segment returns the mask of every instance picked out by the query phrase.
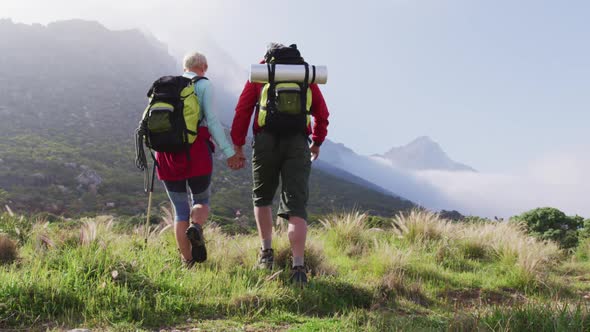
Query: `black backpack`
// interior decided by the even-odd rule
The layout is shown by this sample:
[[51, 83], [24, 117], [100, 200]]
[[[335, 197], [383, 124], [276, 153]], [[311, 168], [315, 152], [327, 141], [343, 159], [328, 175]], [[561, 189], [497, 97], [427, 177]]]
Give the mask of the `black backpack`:
[[[147, 165], [143, 144], [153, 151], [164, 152], [175, 152], [186, 151], [187, 157], [190, 158], [189, 150], [192, 143], [196, 140], [198, 124], [200, 117], [200, 111], [199, 102], [195, 92], [195, 83], [207, 77], [196, 77], [192, 79], [181, 76], [164, 76], [154, 82], [147, 93], [149, 101], [136, 132], [136, 166], [143, 170]], [[152, 158], [155, 159], [152, 153]]]
[[298, 49], [295, 43], [287, 47], [281, 45], [269, 49], [265, 55], [264, 59], [266, 63], [285, 64], [306, 64]]
[[[269, 82], [263, 87], [260, 99], [258, 103], [259, 110], [258, 121], [258, 125], [266, 131], [280, 135], [292, 135], [301, 133], [305, 134], [310, 120], [310, 115], [311, 93], [308, 82], [309, 74], [309, 67], [301, 55], [295, 44], [288, 46], [279, 46], [269, 49], [265, 55], [265, 61], [267, 64], [269, 75]], [[304, 82], [275, 82], [275, 64], [298, 65], [305, 65], [306, 74]]]
[[206, 77], [197, 77], [190, 79], [183, 76], [164, 76], [155, 81], [147, 93], [149, 103], [144, 112], [141, 123], [144, 130], [145, 145], [154, 151], [165, 152], [178, 152], [185, 149], [196, 140], [200, 110], [199, 103], [194, 88], [197, 81]]

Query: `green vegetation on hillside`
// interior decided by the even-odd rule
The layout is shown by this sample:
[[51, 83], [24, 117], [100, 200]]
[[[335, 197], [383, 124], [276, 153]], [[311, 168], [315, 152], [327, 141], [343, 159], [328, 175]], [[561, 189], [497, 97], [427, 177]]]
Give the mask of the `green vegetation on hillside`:
[[[98, 143], [91, 143], [85, 138], [77, 139], [68, 132], [53, 135], [27, 134], [5, 137], [0, 140], [0, 153], [3, 157], [0, 164], [0, 203], [8, 203], [13, 210], [30, 213], [44, 211], [68, 217], [83, 215], [113, 214], [130, 216], [145, 213], [147, 199], [143, 189], [143, 174], [137, 170], [133, 164], [134, 152], [131, 140], [125, 144], [104, 138]], [[357, 208], [366, 210], [375, 215], [391, 216], [400, 211], [408, 210], [414, 207], [413, 203], [338, 178], [320, 170], [313, 169], [310, 181], [310, 212], [312, 217], [343, 209]], [[230, 170], [223, 159], [218, 159], [216, 154], [212, 190], [212, 212], [226, 225], [235, 217], [237, 210], [253, 227], [251, 191], [251, 167], [235, 172]], [[93, 174], [94, 171], [101, 179], [95, 190], [77, 179], [83, 174]], [[156, 180], [154, 203], [167, 205], [168, 201], [163, 186]]]
[[527, 236], [517, 223], [471, 223], [449, 222], [427, 212], [415, 212], [392, 219], [388, 227], [368, 228], [367, 216], [362, 214], [332, 215], [321, 218], [321, 224], [311, 230], [305, 259], [312, 275], [309, 286], [301, 290], [287, 283], [289, 254], [288, 243], [282, 226], [276, 229], [277, 274], [253, 270], [258, 244], [258, 237], [246, 235], [228, 235], [211, 223], [204, 229], [211, 257], [207, 262], [190, 270], [181, 268], [168, 217], [151, 229], [147, 248], [143, 241], [144, 229], [110, 217], [89, 218], [73, 221], [35, 222], [16, 216], [0, 214], [0, 236], [17, 244], [18, 259], [0, 267], [0, 328], [52, 328], [89, 327], [112, 330], [189, 328], [312, 331], [335, 330], [380, 331], [388, 330], [519, 331], [578, 331], [590, 329], [588, 305], [590, 262], [581, 253], [588, 252], [588, 246], [578, 249], [580, 254], [570, 257], [554, 244]]
[[568, 216], [564, 213], [556, 208], [545, 207], [531, 210], [513, 218], [513, 220], [522, 222], [526, 227], [530, 234], [542, 240], [550, 240], [559, 244], [562, 248], [567, 249], [575, 248], [578, 244], [579, 229], [584, 226], [584, 218], [577, 216]]

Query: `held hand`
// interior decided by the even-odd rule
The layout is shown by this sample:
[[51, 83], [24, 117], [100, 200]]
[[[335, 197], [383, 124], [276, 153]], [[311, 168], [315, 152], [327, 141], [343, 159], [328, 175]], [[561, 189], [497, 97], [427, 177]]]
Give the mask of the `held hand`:
[[243, 152], [242, 148], [236, 146], [235, 149], [236, 153], [231, 157], [227, 159], [227, 163], [230, 168], [234, 170], [242, 169], [245, 165], [245, 161], [246, 159]]
[[240, 168], [242, 168], [245, 166], [246, 158], [243, 151], [242, 147], [240, 146], [241, 147], [237, 147], [235, 151], [236, 151], [236, 155], [238, 156], [240, 163]]
[[314, 144], [316, 143], [312, 143], [310, 146], [311, 156], [311, 161], [313, 161], [317, 159], [319, 155], [320, 151], [320, 147], [316, 145]]
[[231, 157], [227, 159], [227, 165], [233, 170], [237, 170], [243, 167], [243, 162], [239, 157], [237, 153]]

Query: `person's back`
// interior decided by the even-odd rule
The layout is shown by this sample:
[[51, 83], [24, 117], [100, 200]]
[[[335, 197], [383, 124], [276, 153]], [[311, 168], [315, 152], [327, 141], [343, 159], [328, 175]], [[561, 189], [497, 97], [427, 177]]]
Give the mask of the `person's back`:
[[[212, 86], [209, 80], [204, 77], [208, 67], [206, 58], [201, 54], [196, 52], [186, 56], [184, 60], [184, 76], [195, 81], [195, 89], [200, 109], [200, 115], [191, 126], [198, 127], [196, 139], [191, 145], [188, 152], [161, 152], [156, 154], [157, 170], [159, 179], [163, 182], [175, 212], [175, 233], [177, 242], [183, 261], [191, 266], [194, 262], [202, 262], [208, 259], [201, 227], [208, 217], [210, 189], [213, 163], [212, 157], [215, 147], [211, 141], [211, 137], [226, 157], [231, 168], [236, 168], [241, 163], [240, 159], [227, 139], [212, 106]], [[190, 191], [191, 202], [188, 201], [188, 195], [187, 186]]]
[[[272, 202], [280, 179], [281, 183], [280, 202], [277, 215], [289, 221], [288, 234], [292, 249], [293, 257], [292, 281], [306, 284], [307, 278], [304, 266], [304, 253], [307, 230], [307, 218], [308, 184], [311, 167], [311, 161], [319, 155], [320, 146], [326, 137], [329, 112], [318, 85], [312, 84], [301, 89], [300, 93], [306, 93], [305, 88], [311, 89], [309, 114], [314, 117], [313, 129], [309, 122], [298, 132], [281, 135], [281, 130], [267, 130], [267, 122], [260, 119], [261, 113], [260, 109], [266, 105], [262, 103], [263, 84], [247, 82], [238, 101], [232, 126], [231, 135], [237, 153], [241, 155], [252, 114], [255, 114], [253, 129], [254, 137], [252, 161], [253, 175], [253, 192], [254, 210], [261, 241], [261, 249], [258, 266], [273, 269], [274, 259], [272, 245]], [[311, 133], [312, 145], [308, 144], [308, 137]]]

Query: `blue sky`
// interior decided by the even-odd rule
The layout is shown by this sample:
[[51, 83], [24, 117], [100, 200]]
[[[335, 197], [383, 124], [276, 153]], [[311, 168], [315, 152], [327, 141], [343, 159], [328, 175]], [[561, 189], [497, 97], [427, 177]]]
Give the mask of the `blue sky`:
[[3, 0], [0, 6], [0, 17], [9, 17], [20, 22], [47, 22], [59, 19], [81, 18], [98, 20], [111, 28], [144, 28], [169, 45], [174, 53], [199, 47], [187, 44], [190, 34], [206, 34], [233, 57], [244, 70], [261, 56], [268, 41], [297, 42], [309, 62], [328, 65], [330, 75], [328, 84], [322, 87], [332, 114], [329, 138], [345, 144], [361, 154], [382, 153], [394, 146], [402, 145], [421, 135], [428, 135], [441, 144], [452, 158], [486, 172], [524, 172], [532, 161], [566, 150], [587, 153], [590, 142], [588, 127], [590, 120], [590, 1], [506, 1], [442, 0], [338, 1], [311, 1], [283, 2], [254, 0], [248, 1], [193, 1], [131, 0], [127, 1]]

